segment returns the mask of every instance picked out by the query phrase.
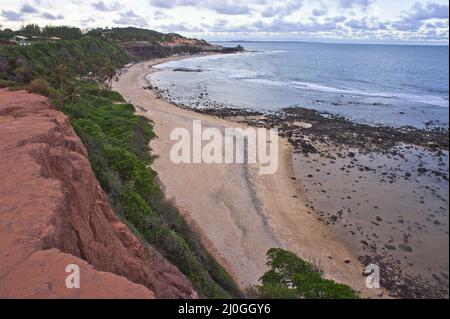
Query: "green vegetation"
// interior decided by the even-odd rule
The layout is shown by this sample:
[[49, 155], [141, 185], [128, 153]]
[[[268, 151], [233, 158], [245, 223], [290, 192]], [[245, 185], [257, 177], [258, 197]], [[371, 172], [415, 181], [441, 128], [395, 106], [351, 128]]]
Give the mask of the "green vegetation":
[[131, 60], [121, 48], [105, 40], [86, 36], [79, 40], [63, 40], [55, 42], [43, 42], [35, 43], [30, 46], [0, 46], [0, 79], [13, 80], [19, 83], [24, 84], [29, 83], [32, 78], [41, 77], [56, 87], [61, 87], [61, 75], [63, 75], [63, 81], [68, 82], [73, 81], [75, 75], [83, 76], [87, 76], [91, 73], [92, 77], [99, 79], [103, 76], [104, 71], [113, 67], [119, 67]]
[[37, 24], [27, 24], [29, 25], [22, 26], [19, 30], [15, 32], [10, 29], [0, 30], [0, 41], [5, 41], [11, 39], [15, 35], [25, 36], [29, 38], [33, 38], [34, 37], [37, 41], [55, 37], [66, 40], [77, 40], [82, 38], [83, 36], [81, 29], [75, 27], [65, 26], [47, 26], [41, 29]]
[[6, 88], [15, 86], [16, 84], [17, 83], [13, 81], [0, 79], [0, 89], [2, 88]]
[[97, 36], [102, 36], [108, 39], [119, 41], [141, 41], [160, 42], [164, 40], [165, 34], [155, 31], [151, 30], [132, 27], [125, 28], [120, 28], [104, 29], [100, 28], [89, 31], [88, 35], [99, 37]]
[[42, 29], [36, 24], [29, 24], [23, 27], [15, 34], [30, 37], [41, 37], [45, 38], [56, 37], [66, 40], [74, 40], [82, 38], [82, 33], [80, 29], [75, 27], [65, 26], [47, 26]]
[[[53, 104], [69, 116], [71, 122], [87, 149], [92, 167], [99, 181], [109, 197], [110, 202], [118, 216], [141, 238], [151, 244], [186, 275], [202, 297], [216, 298], [242, 297], [241, 293], [231, 278], [206, 250], [184, 220], [174, 205], [166, 200], [157, 182], [157, 174], [150, 168], [153, 158], [150, 153], [149, 142], [155, 136], [151, 125], [145, 118], [135, 115], [134, 107], [125, 103], [119, 93], [110, 91], [111, 84], [115, 76], [115, 69], [131, 61], [131, 57], [117, 44], [101, 37], [85, 35], [77, 40], [64, 40], [53, 42], [37, 42], [30, 46], [0, 46], [0, 87], [22, 87], [29, 91], [48, 96], [52, 99]], [[27, 32], [37, 32], [36, 26], [29, 26]]]
[[46, 96], [47, 97], [51, 96], [52, 90], [50, 85], [46, 80], [42, 79], [33, 79], [27, 89], [30, 93], [34, 93]]
[[25, 26], [22, 26], [20, 30], [16, 33], [23, 36], [31, 37], [34, 36], [40, 36], [41, 34], [41, 28], [36, 24], [29, 24]]
[[0, 42], [3, 41], [7, 41], [11, 39], [15, 34], [11, 29], [6, 29], [4, 30], [0, 30]]
[[346, 285], [335, 283], [334, 281], [322, 278], [322, 274], [319, 268], [303, 260], [291, 252], [281, 249], [270, 249], [267, 254], [268, 260], [267, 265], [270, 269], [261, 278], [262, 285], [251, 288], [249, 294], [259, 298], [280, 299], [354, 299], [358, 298], [357, 294], [350, 288]]
[[61, 26], [47, 26], [42, 29], [41, 36], [46, 37], [57, 37], [66, 40], [72, 40], [81, 39], [82, 37], [82, 33], [80, 29], [75, 27]]
[[[166, 34], [151, 30], [133, 27], [127, 27], [125, 28], [117, 28], [105, 29], [99, 28], [91, 30], [86, 34], [96, 37], [103, 37], [109, 40], [126, 42], [129, 41], [143, 41], [156, 43], [167, 42], [173, 41], [175, 38], [182, 39], [187, 39], [179, 34], [171, 33]], [[207, 42], [201, 42], [204, 44]]]

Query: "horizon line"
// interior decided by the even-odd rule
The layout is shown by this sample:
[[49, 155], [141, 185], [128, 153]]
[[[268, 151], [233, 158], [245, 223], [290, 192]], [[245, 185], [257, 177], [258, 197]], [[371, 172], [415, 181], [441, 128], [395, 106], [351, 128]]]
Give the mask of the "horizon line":
[[[241, 39], [233, 40], [219, 40], [209, 39], [206, 37], [198, 36], [192, 33], [192, 37], [196, 39], [204, 39], [209, 42], [223, 42], [234, 43], [238, 42], [247, 43], [259, 43], [263, 42], [270, 43], [306, 43], [329, 44], [354, 44], [377, 45], [398, 45], [421, 46], [444, 46], [449, 47], [450, 43], [448, 39], [443, 42], [424, 41], [424, 42], [416, 41], [418, 42], [410, 41], [412, 42], [397, 40], [399, 42], [362, 42], [359, 40], [351, 41], [353, 40], [345, 40], [341, 41], [337, 40], [322, 41], [320, 40], [316, 41], [312, 40], [245, 40]], [[171, 33], [178, 34], [185, 37], [190, 38], [189, 36], [183, 35], [183, 31], [166, 32], [147, 27], [138, 27], [129, 25], [127, 26], [117, 26], [95, 27], [91, 27], [83, 28], [83, 26], [66, 24], [56, 25], [50, 24], [46, 26], [59, 26], [74, 27], [82, 30], [109, 29], [119, 29], [134, 28], [138, 29], [158, 32], [164, 34], [169, 34]], [[15, 29], [2, 27], [1, 26], [0, 30], [10, 29], [14, 32], [19, 32], [20, 28]], [[38, 27], [43, 28], [39, 24]], [[23, 23], [22, 27], [26, 25]]]
[[229, 43], [301, 43], [324, 44], [348, 44], [371, 45], [394, 45], [417, 46], [442, 46], [449, 47], [449, 43], [444, 43], [422, 42], [366, 42], [362, 42], [354, 41], [356, 42], [344, 41], [341, 42], [337, 41], [328, 41], [330, 42], [322, 41], [295, 40], [216, 40], [210, 39], [212, 40], [207, 40], [208, 42]]

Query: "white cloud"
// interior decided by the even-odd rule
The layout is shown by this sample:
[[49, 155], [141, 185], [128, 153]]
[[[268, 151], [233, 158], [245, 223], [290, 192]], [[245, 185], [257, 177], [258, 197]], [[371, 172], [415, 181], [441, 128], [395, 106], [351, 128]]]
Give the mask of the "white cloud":
[[22, 7], [20, 11], [20, 12], [28, 14], [31, 13], [37, 13], [38, 11], [38, 10], [29, 4], [27, 3], [25, 3]]
[[98, 11], [106, 12], [109, 11], [117, 11], [121, 9], [123, 7], [117, 2], [115, 2], [109, 5], [105, 4], [105, 2], [104, 1], [100, 1], [92, 4], [93, 7]]
[[10, 10], [2, 10], [2, 14], [3, 18], [4, 18], [8, 21], [22, 21], [22, 15], [21, 13]]
[[42, 13], [41, 16], [43, 19], [52, 20], [60, 20], [64, 19], [64, 16], [62, 14], [58, 14], [56, 15], [46, 12], [44, 13]]
[[148, 23], [145, 18], [142, 17], [138, 15], [132, 10], [127, 10], [129, 11], [119, 13], [119, 17], [118, 19], [114, 19], [113, 22], [119, 25], [124, 26], [131, 26], [145, 28], [143, 27], [148, 27]]
[[129, 0], [125, 3], [115, 0], [1, 0], [0, 23], [3, 27], [18, 28], [25, 23], [52, 24], [72, 24], [84, 27], [129, 26], [151, 28], [167, 32], [178, 32], [186, 35], [210, 39], [235, 39], [239, 38], [266, 39], [269, 35], [274, 39], [287, 39], [322, 38], [343, 40], [372, 39], [376, 40], [391, 39], [408, 39], [419, 38], [432, 41], [448, 42], [448, 1], [443, 0], [247, 0]]
[[265, 9], [262, 13], [263, 18], [264, 17], [282, 17], [287, 16], [292, 14], [299, 9], [300, 9], [303, 3], [299, 0], [288, 1], [287, 3], [280, 6], [270, 6]]
[[367, 10], [371, 5], [375, 3], [376, 0], [339, 0], [339, 3], [342, 8], [347, 8], [345, 9], [352, 8], [359, 8], [365, 10]]
[[219, 1], [213, 0], [151, 0], [150, 3], [154, 6], [159, 8], [170, 9], [179, 6], [191, 7], [207, 9], [215, 11], [219, 14], [230, 15], [242, 15], [249, 14], [253, 11], [246, 1], [228, 0], [223, 0]]

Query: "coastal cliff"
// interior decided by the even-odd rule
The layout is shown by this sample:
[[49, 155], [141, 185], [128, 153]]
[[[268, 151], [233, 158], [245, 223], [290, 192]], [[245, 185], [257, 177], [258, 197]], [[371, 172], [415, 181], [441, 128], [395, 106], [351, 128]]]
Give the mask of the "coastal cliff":
[[[0, 212], [0, 297], [7, 298], [196, 298], [197, 294], [189, 280], [153, 248], [139, 240], [126, 225], [121, 222], [113, 211], [91, 168], [86, 149], [72, 128], [67, 117], [52, 107], [47, 98], [21, 91], [0, 90]], [[67, 289], [65, 283], [68, 275], [65, 271], [68, 264], [77, 264], [80, 268], [80, 289]]]

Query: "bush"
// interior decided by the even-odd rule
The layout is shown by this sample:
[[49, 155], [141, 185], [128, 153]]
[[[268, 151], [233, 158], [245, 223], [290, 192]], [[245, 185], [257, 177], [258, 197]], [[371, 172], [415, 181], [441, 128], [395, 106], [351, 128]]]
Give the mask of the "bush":
[[33, 93], [39, 94], [44, 96], [49, 97], [52, 91], [50, 85], [46, 80], [42, 79], [34, 79], [30, 84], [27, 89], [28, 92]]
[[16, 85], [16, 82], [7, 80], [4, 80], [0, 79], [0, 88], [3, 88], [12, 87]]
[[108, 90], [102, 90], [100, 93], [102, 97], [104, 97], [116, 102], [124, 102], [124, 100], [122, 96], [117, 92]]
[[298, 257], [294, 253], [281, 249], [270, 249], [267, 254], [268, 260], [267, 265], [270, 269], [261, 278], [262, 285], [250, 288], [247, 293], [254, 297], [269, 299], [358, 299], [357, 294], [348, 286], [334, 282], [334, 281], [322, 278], [321, 273], [314, 266]]
[[30, 82], [33, 76], [32, 77], [32, 72], [28, 67], [20, 66], [14, 70], [14, 80], [22, 84], [25, 84]]

